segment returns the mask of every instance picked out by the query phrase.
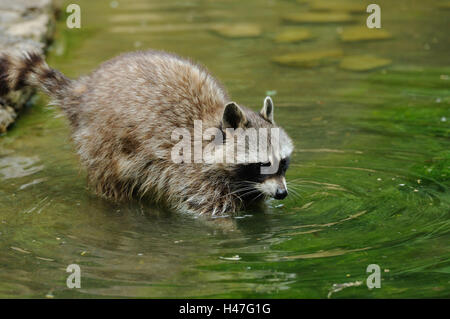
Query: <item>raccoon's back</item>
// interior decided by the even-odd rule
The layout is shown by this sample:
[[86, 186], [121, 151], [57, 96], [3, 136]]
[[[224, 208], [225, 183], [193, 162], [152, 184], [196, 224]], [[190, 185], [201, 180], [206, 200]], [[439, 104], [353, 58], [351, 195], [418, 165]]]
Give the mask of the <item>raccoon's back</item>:
[[144, 51], [125, 54], [104, 63], [86, 79], [86, 85], [90, 92], [85, 95], [83, 102], [84, 110], [94, 117], [100, 116], [104, 120], [112, 116], [120, 116], [125, 123], [127, 119], [132, 119], [145, 122], [156, 121], [165, 125], [180, 127], [192, 127], [193, 120], [200, 119], [205, 122], [214, 121], [219, 118], [228, 99], [225, 89], [206, 69], [190, 61], [171, 54], [159, 51]]
[[[155, 51], [133, 53], [125, 54], [102, 64], [99, 68], [88, 76], [79, 79], [73, 89], [73, 94], [79, 96], [79, 123], [73, 131], [73, 137], [82, 161], [87, 166], [91, 180], [101, 180], [101, 185], [112, 184], [103, 181], [110, 179], [122, 183], [133, 183], [142, 176], [150, 164], [159, 161], [167, 162], [170, 158], [171, 151], [175, 142], [171, 137], [173, 131], [178, 128], [186, 128], [192, 132], [194, 120], [202, 120], [205, 127], [219, 125], [227, 98], [225, 91], [220, 84], [203, 68], [189, 61], [167, 53]], [[110, 193], [104, 190], [100, 193]]]

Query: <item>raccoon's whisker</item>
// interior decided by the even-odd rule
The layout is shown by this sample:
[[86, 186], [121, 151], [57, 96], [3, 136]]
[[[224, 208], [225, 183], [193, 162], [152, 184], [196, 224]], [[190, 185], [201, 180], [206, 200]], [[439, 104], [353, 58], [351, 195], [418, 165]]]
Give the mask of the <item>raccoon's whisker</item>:
[[311, 182], [304, 179], [294, 179], [292, 180], [287, 181], [294, 184], [306, 185], [305, 184], [306, 181], [306, 184], [311, 184], [308, 182]]
[[287, 183], [287, 186], [291, 189], [296, 189], [296, 190], [302, 186], [303, 185], [298, 185]]
[[245, 187], [244, 187], [237, 189], [230, 193], [228, 194], [231, 194], [242, 191], [251, 189], [255, 189], [254, 188], [253, 186], [247, 186]]
[[229, 192], [230, 194], [245, 190], [250, 189], [255, 187], [251, 186], [241, 186], [243, 187], [236, 188], [232, 190]]
[[254, 201], [259, 197], [263, 195], [264, 195], [261, 191], [260, 194], [251, 200], [252, 201]]
[[248, 181], [244, 181], [242, 182], [235, 183], [235, 186], [253, 186], [258, 184], [260, 183]]
[[257, 184], [258, 184], [260, 183], [249, 181], [242, 181], [234, 183], [235, 186], [240, 186], [249, 187], [253, 186]]
[[244, 186], [242, 187], [241, 187], [225, 194], [220, 197], [219, 198], [219, 199], [225, 197], [233, 195], [241, 200], [242, 200], [241, 197], [242, 196], [244, 195], [238, 196], [237, 194], [241, 192], [244, 192], [255, 189], [253, 185], [259, 184], [258, 183], [250, 181], [243, 181], [235, 183], [236, 186]]
[[300, 190], [300, 185], [296, 185], [289, 182], [286, 183], [288, 187], [288, 192], [290, 192], [295, 195], [299, 197], [301, 197], [298, 191]]
[[248, 190], [249, 191], [243, 193], [243, 194], [240, 195], [243, 196], [256, 192], [259, 192], [259, 190], [255, 189], [252, 189]]
[[297, 184], [293, 184], [289, 182], [287, 182], [288, 187], [290, 187], [292, 189], [300, 190], [304, 188], [305, 187], [313, 187], [310, 185], [305, 185]]
[[302, 199], [302, 195], [296, 192], [297, 191], [292, 191], [294, 192], [291, 192], [291, 196], [292, 195], [294, 199]]
[[257, 196], [249, 200], [252, 201], [253, 201], [260, 196], [262, 195], [260, 194], [264, 194], [258, 191], [251, 191], [253, 192], [246, 193], [245, 196], [248, 196], [254, 194], [259, 193]]
[[287, 183], [298, 185], [304, 185], [298, 182], [302, 180], [288, 180]]
[[301, 198], [301, 196], [296, 190], [292, 189], [290, 189], [291, 195], [293, 195], [294, 198], [299, 199]]
[[247, 186], [249, 187], [244, 187], [236, 190], [232, 192], [226, 194], [218, 198], [220, 198], [232, 195], [238, 196], [236, 195], [235, 194], [242, 192], [249, 191], [247, 190], [252, 190], [255, 188], [253, 187]]
[[254, 192], [257, 192], [253, 190], [250, 190], [241, 194], [233, 194], [233, 196], [235, 196], [241, 199], [243, 198], [241, 197], [244, 197]]
[[294, 179], [289, 181], [288, 182], [295, 185], [299, 185], [305, 187], [323, 187], [324, 185], [333, 186], [340, 186], [338, 185], [330, 184], [328, 183], [318, 182], [310, 180], [307, 180], [299, 178], [298, 179]]
[[291, 181], [306, 181], [306, 179], [302, 178], [296, 178], [294, 179], [289, 180]]

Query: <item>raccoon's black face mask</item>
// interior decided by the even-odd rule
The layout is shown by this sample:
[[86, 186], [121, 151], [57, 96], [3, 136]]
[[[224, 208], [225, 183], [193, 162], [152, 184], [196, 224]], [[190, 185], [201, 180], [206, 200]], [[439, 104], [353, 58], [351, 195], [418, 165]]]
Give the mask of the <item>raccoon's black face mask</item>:
[[272, 197], [276, 199], [283, 199], [287, 196], [288, 192], [285, 178], [285, 174], [288, 168], [291, 154], [293, 149], [293, 144], [291, 140], [285, 132], [274, 123], [274, 105], [271, 97], [266, 97], [263, 104], [261, 111], [257, 113], [240, 106], [233, 102], [228, 103], [225, 107], [222, 122], [222, 130], [229, 128], [236, 129], [240, 128], [244, 130], [251, 128], [259, 129], [264, 128], [269, 129], [276, 128], [280, 134], [278, 138], [279, 147], [271, 149], [272, 153], [276, 148], [276, 158], [282, 159], [276, 163], [266, 162], [237, 164], [234, 173], [234, 193], [242, 199], [254, 200], [259, 198]]
[[[285, 178], [285, 174], [289, 166], [290, 158], [288, 157], [280, 160], [277, 172], [273, 174], [262, 174], [262, 167], [266, 167], [271, 165], [271, 163], [254, 163], [237, 165], [235, 172], [236, 187], [236, 191], [239, 196], [244, 199], [252, 199], [268, 197], [272, 197], [276, 199], [283, 199], [288, 195], [288, 191]], [[242, 191], [238, 190], [242, 187]]]

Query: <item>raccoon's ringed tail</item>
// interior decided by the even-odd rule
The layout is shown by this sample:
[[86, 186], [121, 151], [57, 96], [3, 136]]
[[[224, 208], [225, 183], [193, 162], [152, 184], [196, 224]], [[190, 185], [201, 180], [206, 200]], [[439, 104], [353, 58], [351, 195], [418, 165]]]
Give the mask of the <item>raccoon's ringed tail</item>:
[[62, 100], [67, 89], [71, 81], [60, 72], [49, 67], [40, 53], [30, 52], [18, 54], [8, 53], [0, 53], [0, 96], [4, 96], [11, 91], [19, 90], [27, 86], [39, 88], [56, 100]]

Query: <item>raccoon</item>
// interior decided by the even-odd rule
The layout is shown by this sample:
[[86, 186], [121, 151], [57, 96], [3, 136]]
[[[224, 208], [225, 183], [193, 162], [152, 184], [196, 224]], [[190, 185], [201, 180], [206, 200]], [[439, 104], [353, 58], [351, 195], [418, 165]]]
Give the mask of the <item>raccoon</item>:
[[[153, 50], [122, 54], [102, 64], [90, 74], [76, 79], [69, 79], [60, 72], [49, 67], [42, 56], [36, 53], [0, 53], [0, 95], [4, 96], [13, 90], [18, 90], [26, 86], [39, 88], [51, 97], [52, 104], [60, 106], [70, 124], [72, 138], [82, 163], [86, 167], [89, 184], [98, 195], [115, 201], [148, 198], [173, 210], [197, 214], [214, 215], [227, 215], [235, 213], [250, 203], [263, 201], [268, 198], [283, 199], [288, 193], [285, 177], [293, 147], [292, 141], [283, 129], [277, 126], [274, 120], [274, 104], [270, 97], [265, 98], [261, 111], [257, 112], [231, 101], [223, 85], [210, 74], [203, 66], [171, 53]], [[243, 134], [251, 128], [279, 128], [279, 145], [276, 149], [269, 143], [269, 155], [265, 161], [212, 163], [183, 162], [175, 163], [171, 158], [171, 151], [176, 144], [170, 134], [176, 129], [183, 128], [195, 134], [193, 127], [196, 120], [202, 120], [203, 130], [214, 127], [223, 134], [225, 147], [232, 140], [234, 135]], [[277, 161], [277, 170], [270, 174], [261, 174], [261, 168], [271, 165], [271, 161]]]

